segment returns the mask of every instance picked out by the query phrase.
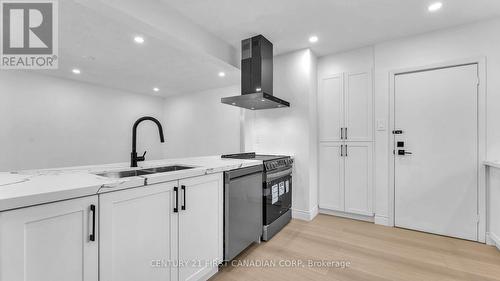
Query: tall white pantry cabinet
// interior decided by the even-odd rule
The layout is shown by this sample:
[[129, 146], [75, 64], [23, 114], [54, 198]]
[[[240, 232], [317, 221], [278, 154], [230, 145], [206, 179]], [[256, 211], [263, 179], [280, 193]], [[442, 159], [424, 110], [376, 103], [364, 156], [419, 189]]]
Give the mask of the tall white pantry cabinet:
[[373, 96], [372, 69], [353, 72], [347, 72], [320, 78], [318, 95], [319, 149], [319, 209], [373, 217], [373, 177], [374, 121], [373, 115], [374, 111]]

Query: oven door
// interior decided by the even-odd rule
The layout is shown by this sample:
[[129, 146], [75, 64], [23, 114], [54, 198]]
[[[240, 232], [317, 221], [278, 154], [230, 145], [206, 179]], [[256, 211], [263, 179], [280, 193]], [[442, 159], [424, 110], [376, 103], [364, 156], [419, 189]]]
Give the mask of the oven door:
[[269, 172], [266, 176], [266, 182], [264, 188], [264, 200], [263, 221], [264, 225], [269, 225], [275, 220], [291, 208], [292, 188], [292, 168], [285, 168], [287, 169]]

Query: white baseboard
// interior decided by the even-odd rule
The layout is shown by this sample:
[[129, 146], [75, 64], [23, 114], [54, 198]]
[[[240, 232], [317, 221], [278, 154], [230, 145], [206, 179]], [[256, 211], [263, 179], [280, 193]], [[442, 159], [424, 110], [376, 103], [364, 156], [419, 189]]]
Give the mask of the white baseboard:
[[375, 219], [374, 220], [375, 224], [379, 225], [388, 226], [393, 226], [392, 223], [389, 222], [389, 218], [385, 216], [375, 215]]
[[339, 211], [336, 211], [324, 209], [319, 209], [319, 213], [324, 214], [336, 216], [351, 219], [365, 221], [370, 222], [374, 222], [374, 220], [373, 216], [360, 215], [356, 214], [347, 213]]
[[304, 210], [292, 209], [292, 218], [306, 221], [310, 221], [314, 219], [318, 214], [318, 206], [316, 206], [311, 210]]
[[213, 267], [212, 269], [203, 276], [201, 276], [199, 280], [201, 281], [205, 281], [209, 279], [214, 276], [214, 275], [218, 273], [219, 270], [218, 267]]
[[489, 232], [487, 232], [486, 235], [486, 244], [494, 246], [498, 249], [500, 250], [500, 237], [493, 233]]

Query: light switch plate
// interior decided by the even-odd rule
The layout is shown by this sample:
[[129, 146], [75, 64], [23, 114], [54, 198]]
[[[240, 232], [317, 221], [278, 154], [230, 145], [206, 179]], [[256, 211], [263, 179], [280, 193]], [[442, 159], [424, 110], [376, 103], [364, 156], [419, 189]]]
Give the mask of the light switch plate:
[[379, 131], [386, 131], [387, 128], [386, 123], [387, 123], [385, 119], [380, 119], [376, 121], [376, 130]]

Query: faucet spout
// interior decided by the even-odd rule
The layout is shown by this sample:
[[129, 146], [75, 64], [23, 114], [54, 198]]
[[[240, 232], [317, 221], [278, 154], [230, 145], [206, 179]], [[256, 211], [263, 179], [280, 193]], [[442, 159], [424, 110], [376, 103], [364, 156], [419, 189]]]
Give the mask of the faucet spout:
[[134, 123], [132, 131], [132, 142], [131, 163], [131, 167], [137, 167], [137, 162], [140, 161], [144, 161], [145, 159], [145, 153], [141, 156], [137, 156], [136, 143], [137, 145], [137, 128], [140, 123], [144, 121], [151, 121], [155, 123], [157, 125], [161, 142], [164, 143], [164, 135], [162, 126], [160, 122], [155, 118], [149, 116], [145, 116], [140, 118]]

